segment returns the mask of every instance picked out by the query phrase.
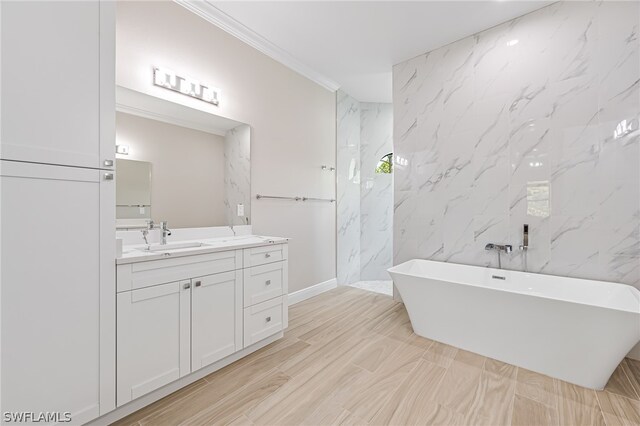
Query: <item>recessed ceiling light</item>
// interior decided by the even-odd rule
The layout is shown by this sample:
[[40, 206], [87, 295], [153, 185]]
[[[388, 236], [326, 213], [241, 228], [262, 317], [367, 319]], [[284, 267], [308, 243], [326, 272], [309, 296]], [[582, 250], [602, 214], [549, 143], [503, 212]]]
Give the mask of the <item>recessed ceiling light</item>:
[[512, 40], [511, 40], [506, 43], [508, 47], [509, 46], [513, 46], [516, 45], [519, 41], [518, 39], [514, 39]]

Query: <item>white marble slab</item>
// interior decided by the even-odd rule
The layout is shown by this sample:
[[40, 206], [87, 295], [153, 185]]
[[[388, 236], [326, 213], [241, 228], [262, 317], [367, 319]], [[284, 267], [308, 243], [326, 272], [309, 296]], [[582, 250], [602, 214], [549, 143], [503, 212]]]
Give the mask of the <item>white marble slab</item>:
[[[224, 196], [224, 202], [227, 219], [227, 223], [231, 226], [240, 225], [248, 225], [250, 220], [251, 212], [250, 171], [251, 162], [250, 159], [250, 126], [246, 125], [242, 125], [228, 131], [225, 135], [224, 150], [225, 163], [224, 182], [225, 191]], [[244, 216], [238, 216], [237, 206], [241, 203], [244, 207]]]
[[[168, 257], [180, 257], [224, 251], [262, 246], [274, 244], [283, 244], [288, 242], [289, 238], [249, 235], [242, 236], [234, 236], [218, 238], [204, 238], [182, 241], [184, 243], [202, 243], [203, 245], [199, 247], [195, 247], [162, 251], [149, 251], [145, 250], [147, 246], [145, 244], [124, 246], [122, 255], [116, 259], [116, 264], [125, 264], [164, 259]], [[154, 247], [159, 247], [155, 243]]]
[[361, 103], [360, 140], [361, 183], [360, 190], [360, 280], [389, 280], [387, 269], [392, 267], [393, 253], [392, 249], [393, 191], [393, 175], [374, 172], [379, 162], [383, 157], [393, 151], [393, 104], [373, 103]]
[[349, 286], [369, 291], [387, 295], [392, 297], [393, 293], [393, 282], [390, 280], [374, 280], [372, 281], [360, 281], [353, 283], [349, 284]]
[[640, 2], [575, 2], [560, 2], [394, 66], [394, 148], [397, 161], [394, 174], [394, 263], [419, 258], [475, 265], [497, 266], [497, 254], [482, 250], [487, 242], [512, 244], [516, 248], [522, 243], [522, 224], [530, 224], [530, 247], [526, 254], [517, 250], [503, 259], [503, 266], [511, 269], [626, 283], [640, 288], [640, 51], [639, 30]]
[[337, 276], [338, 284], [348, 284], [360, 280], [360, 156], [360, 102], [341, 91], [337, 91], [337, 98], [337, 195]]

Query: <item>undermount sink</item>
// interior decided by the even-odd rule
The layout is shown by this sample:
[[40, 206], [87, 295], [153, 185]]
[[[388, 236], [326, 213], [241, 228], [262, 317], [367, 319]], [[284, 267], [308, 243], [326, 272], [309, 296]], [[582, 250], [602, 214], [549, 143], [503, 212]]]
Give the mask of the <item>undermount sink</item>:
[[165, 252], [175, 250], [190, 248], [206, 247], [208, 244], [197, 242], [187, 242], [185, 243], [170, 243], [162, 245], [160, 244], [149, 246], [146, 248], [142, 249], [143, 251], [156, 252]]

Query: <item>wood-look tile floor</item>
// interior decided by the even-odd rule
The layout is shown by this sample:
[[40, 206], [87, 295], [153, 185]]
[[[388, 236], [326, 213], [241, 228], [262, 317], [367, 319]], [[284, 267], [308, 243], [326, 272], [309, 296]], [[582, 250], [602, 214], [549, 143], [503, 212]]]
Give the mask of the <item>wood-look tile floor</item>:
[[120, 425], [205, 425], [209, 424], [268, 425], [390, 424], [396, 425], [640, 425], [640, 362], [625, 359], [615, 372], [604, 391], [593, 391], [417, 336], [413, 332], [404, 306], [385, 296], [350, 287], [341, 287], [290, 307], [290, 325], [284, 338], [121, 420]]

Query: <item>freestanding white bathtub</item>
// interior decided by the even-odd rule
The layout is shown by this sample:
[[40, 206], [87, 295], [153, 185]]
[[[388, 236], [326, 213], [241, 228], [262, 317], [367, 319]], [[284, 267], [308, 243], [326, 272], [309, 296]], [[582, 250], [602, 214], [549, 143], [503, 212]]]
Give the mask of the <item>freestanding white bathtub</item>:
[[423, 260], [411, 260], [388, 270], [405, 304], [415, 333], [422, 336], [588, 388], [603, 389], [614, 370], [629, 351], [640, 339], [640, 293], [636, 288], [620, 284], [494, 269]]

